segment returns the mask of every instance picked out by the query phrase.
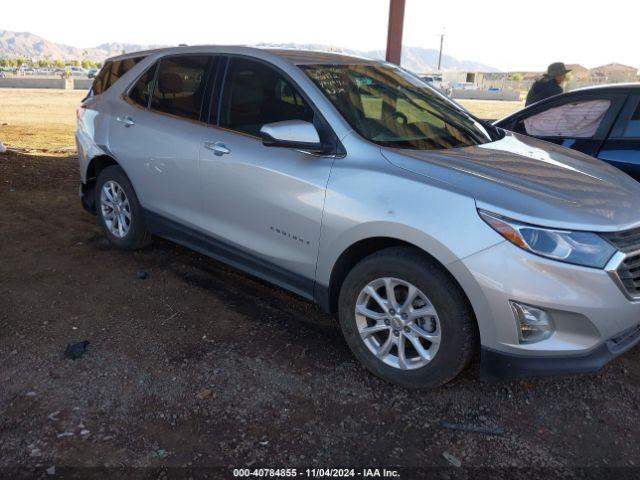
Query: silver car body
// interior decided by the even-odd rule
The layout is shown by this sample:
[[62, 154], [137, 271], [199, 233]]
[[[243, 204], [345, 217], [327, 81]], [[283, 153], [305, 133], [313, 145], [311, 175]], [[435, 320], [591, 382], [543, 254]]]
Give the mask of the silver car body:
[[[203, 46], [154, 50], [103, 94], [88, 100], [77, 134], [82, 184], [90, 183], [91, 161], [104, 155], [114, 159], [127, 173], [148, 216], [150, 228], [162, 221], [156, 233], [221, 259], [315, 301], [328, 310], [333, 310], [336, 267], [346, 251], [372, 239], [393, 239], [416, 246], [440, 262], [464, 290], [474, 310], [480, 335], [485, 373], [500, 375], [593, 370], [639, 341], [640, 301], [624, 289], [615, 273], [626, 254], [618, 252], [604, 270], [558, 262], [529, 253], [504, 240], [477, 215], [479, 208], [539, 226], [594, 232], [621, 232], [640, 228], [640, 185], [613, 167], [577, 152], [509, 132], [501, 140], [474, 147], [424, 151], [383, 148], [359, 137], [298, 64], [372, 62], [364, 59], [310, 52]], [[346, 155], [322, 157], [291, 149], [265, 147], [260, 139], [195, 121], [189, 121], [143, 109], [123, 100], [123, 94], [139, 75], [163, 55], [194, 54], [244, 55], [262, 60], [285, 72], [328, 122], [345, 149]], [[535, 343], [520, 343], [510, 299], [550, 311], [555, 330], [551, 337]], [[216, 145], [223, 145], [230, 153], [215, 152]]]

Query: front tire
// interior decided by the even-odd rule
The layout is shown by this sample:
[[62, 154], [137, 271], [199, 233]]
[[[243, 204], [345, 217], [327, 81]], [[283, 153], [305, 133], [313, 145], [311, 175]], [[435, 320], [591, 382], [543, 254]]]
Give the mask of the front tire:
[[444, 268], [413, 247], [392, 247], [368, 256], [350, 271], [342, 285], [339, 300], [339, 320], [345, 338], [353, 353], [370, 372], [389, 382], [410, 388], [433, 388], [443, 385], [458, 375], [468, 364], [473, 354], [477, 336], [474, 316], [466, 297], [458, 285]]
[[145, 226], [141, 207], [134, 190], [127, 176], [120, 166], [115, 165], [104, 168], [98, 176], [95, 189], [96, 207], [98, 220], [111, 244], [121, 249], [134, 250], [144, 247], [151, 243], [152, 238]]

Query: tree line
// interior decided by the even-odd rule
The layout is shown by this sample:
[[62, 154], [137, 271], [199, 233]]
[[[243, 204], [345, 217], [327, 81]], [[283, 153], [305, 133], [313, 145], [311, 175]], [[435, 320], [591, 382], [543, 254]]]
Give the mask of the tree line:
[[96, 62], [89, 60], [76, 60], [64, 61], [59, 59], [55, 60], [47, 59], [34, 60], [22, 57], [18, 57], [16, 58], [0, 58], [0, 68], [20, 68], [24, 66], [26, 67], [41, 68], [63, 68], [66, 66], [80, 66], [85, 69], [98, 68], [102, 67], [102, 62]]

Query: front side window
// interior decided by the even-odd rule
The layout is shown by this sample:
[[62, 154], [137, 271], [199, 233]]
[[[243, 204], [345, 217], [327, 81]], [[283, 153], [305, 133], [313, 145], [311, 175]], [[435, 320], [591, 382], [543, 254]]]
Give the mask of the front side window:
[[168, 57], [161, 59], [154, 86], [150, 108], [153, 110], [174, 115], [185, 118], [199, 120], [201, 112], [206, 84], [206, 79], [212, 57], [208, 56], [185, 55]]
[[465, 110], [446, 99], [415, 77], [399, 68], [388, 65], [355, 64], [351, 65], [304, 65], [300, 66], [357, 132], [366, 139], [382, 146], [424, 150], [451, 148], [482, 144], [494, 140], [489, 132]]
[[584, 101], [575, 101], [543, 111], [524, 120], [525, 131], [529, 135], [540, 137], [581, 138], [590, 138], [595, 135], [611, 104], [610, 100], [603, 99]]
[[143, 55], [138, 57], [132, 57], [116, 61], [110, 61], [106, 62], [94, 80], [91, 91], [92, 95], [98, 95], [105, 92], [109, 88], [120, 78], [123, 76], [136, 65], [145, 58]]
[[623, 137], [632, 138], [640, 138], [640, 100], [634, 112], [628, 122], [625, 128], [623, 133]]
[[300, 94], [289, 81], [274, 69], [263, 63], [249, 59], [239, 58], [232, 58], [229, 65], [221, 105], [220, 125], [226, 128], [258, 137], [262, 126], [269, 123], [288, 120], [301, 120], [312, 122], [314, 115], [313, 111]]

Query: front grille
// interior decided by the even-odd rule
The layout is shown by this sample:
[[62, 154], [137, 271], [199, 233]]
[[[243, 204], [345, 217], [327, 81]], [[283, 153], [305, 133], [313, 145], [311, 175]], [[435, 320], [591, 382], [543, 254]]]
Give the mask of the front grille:
[[621, 252], [626, 255], [624, 259], [616, 270], [616, 274], [622, 286], [630, 296], [636, 298], [640, 297], [640, 228], [620, 232], [615, 232], [602, 234], [602, 236], [615, 246]]
[[617, 270], [618, 277], [629, 294], [635, 297], [640, 295], [640, 253], [626, 257]]
[[631, 253], [640, 251], [640, 228], [620, 232], [615, 232], [602, 234], [602, 236], [624, 253]]

